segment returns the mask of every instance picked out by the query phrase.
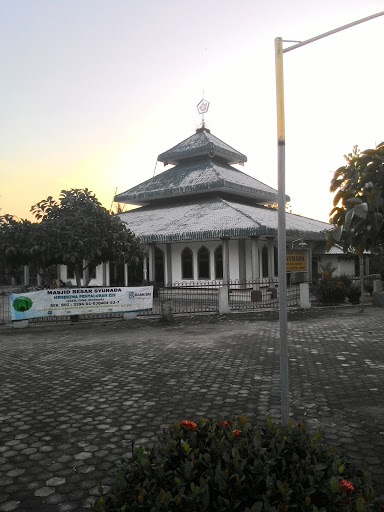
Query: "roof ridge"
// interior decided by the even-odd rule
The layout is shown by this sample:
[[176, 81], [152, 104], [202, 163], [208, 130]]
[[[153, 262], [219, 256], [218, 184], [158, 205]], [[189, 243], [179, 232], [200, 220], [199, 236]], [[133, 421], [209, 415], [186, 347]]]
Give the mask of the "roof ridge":
[[231, 203], [224, 199], [219, 196], [220, 200], [239, 213], [250, 220], [256, 224], [260, 227], [262, 226], [261, 223], [260, 223], [252, 217], [250, 215], [246, 214], [238, 208], [237, 208]]
[[[208, 132], [211, 137], [215, 139], [221, 143], [234, 151], [234, 152], [242, 154], [244, 156], [241, 152], [237, 150], [232, 146], [227, 143], [215, 135], [213, 134], [210, 131]], [[209, 141], [209, 138], [206, 134], [206, 137]]]
[[[217, 167], [215, 163], [210, 158], [210, 165], [217, 178], [218, 179], [223, 181], [224, 182], [226, 181], [220, 176], [219, 172], [216, 167]], [[231, 167], [233, 166], [228, 166]]]

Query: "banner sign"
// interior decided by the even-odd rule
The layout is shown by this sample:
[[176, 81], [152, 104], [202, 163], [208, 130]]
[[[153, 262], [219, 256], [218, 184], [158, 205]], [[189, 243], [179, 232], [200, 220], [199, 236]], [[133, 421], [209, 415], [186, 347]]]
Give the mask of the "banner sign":
[[95, 313], [135, 312], [153, 309], [153, 286], [146, 287], [134, 287], [72, 288], [62, 288], [17, 294], [12, 294], [10, 298], [11, 320], [19, 320], [39, 317], [52, 316], [75, 315]]
[[307, 271], [307, 251], [303, 250], [287, 250], [286, 255], [286, 268], [287, 272], [291, 272], [300, 271], [304, 272]]

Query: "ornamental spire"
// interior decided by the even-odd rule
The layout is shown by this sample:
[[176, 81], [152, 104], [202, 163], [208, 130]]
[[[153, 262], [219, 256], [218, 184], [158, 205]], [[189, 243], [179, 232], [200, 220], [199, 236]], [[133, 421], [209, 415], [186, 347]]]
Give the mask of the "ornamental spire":
[[202, 117], [202, 121], [201, 126], [204, 130], [205, 127], [204, 113], [208, 112], [209, 106], [210, 103], [206, 100], [203, 98], [197, 105], [197, 109], [200, 115], [201, 113]]

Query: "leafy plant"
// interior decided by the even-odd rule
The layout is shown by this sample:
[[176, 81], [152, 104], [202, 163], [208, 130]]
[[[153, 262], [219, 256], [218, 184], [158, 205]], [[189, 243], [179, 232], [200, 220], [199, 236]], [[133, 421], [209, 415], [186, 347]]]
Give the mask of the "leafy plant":
[[344, 303], [347, 295], [347, 291], [345, 286], [341, 280], [337, 277], [333, 277], [331, 278], [322, 279], [318, 284], [315, 289], [315, 293], [318, 299], [322, 304], [331, 305], [335, 305]]
[[336, 271], [337, 267], [333, 266], [331, 261], [328, 261], [328, 262], [324, 264], [320, 264], [320, 266], [322, 274], [323, 279], [330, 279], [333, 277], [333, 273]]
[[337, 169], [331, 182], [330, 191], [335, 193], [333, 203], [334, 207], [330, 213], [330, 221], [336, 228], [329, 233], [327, 247], [331, 247], [336, 242], [341, 244], [345, 252], [352, 251], [361, 256], [366, 249], [374, 253], [380, 252], [384, 239], [384, 141], [373, 148], [361, 152], [356, 145], [351, 153], [344, 156], [348, 164]]
[[366, 511], [374, 510], [373, 490], [368, 484], [367, 472], [354, 466], [338, 455], [335, 449], [324, 444], [320, 433], [310, 434], [304, 423], [275, 424], [269, 418], [265, 426], [258, 426], [241, 416], [233, 419], [215, 420], [202, 418], [197, 421], [185, 420], [175, 423], [159, 436], [153, 447], [145, 449], [141, 446], [135, 449], [132, 458], [122, 460], [112, 487], [105, 494], [100, 486], [101, 497], [91, 505], [93, 511], [145, 511], [149, 512], [172, 511], [285, 512], [290, 510], [320, 512]]
[[361, 291], [359, 287], [355, 285], [351, 285], [347, 292], [347, 296], [350, 303], [356, 304], [360, 302], [361, 298]]
[[58, 200], [54, 200], [51, 196], [33, 206], [31, 210], [38, 222], [32, 223], [25, 220], [18, 221], [11, 215], [0, 216], [0, 264], [15, 270], [21, 265], [32, 265], [47, 272], [42, 277], [48, 283], [48, 270], [51, 265], [63, 264], [74, 266], [77, 286], [81, 285], [83, 272], [87, 271], [88, 277], [83, 284], [87, 286], [97, 265], [103, 262], [120, 263], [137, 263], [142, 255], [139, 240], [125, 225], [118, 215], [114, 215], [104, 208], [93, 193], [87, 189], [62, 190]]

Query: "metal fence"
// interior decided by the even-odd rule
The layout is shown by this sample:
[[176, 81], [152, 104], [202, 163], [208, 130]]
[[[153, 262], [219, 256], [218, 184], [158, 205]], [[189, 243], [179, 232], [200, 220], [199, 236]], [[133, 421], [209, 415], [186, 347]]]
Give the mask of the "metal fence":
[[[228, 292], [228, 300], [230, 309], [234, 311], [245, 310], [253, 311], [265, 308], [277, 309], [279, 301], [278, 294], [278, 278], [267, 279], [241, 281], [237, 280], [226, 283], [219, 281], [177, 282], [170, 286], [155, 286], [155, 291], [152, 312], [143, 312], [139, 315], [161, 314], [163, 303], [171, 301], [173, 312], [178, 313], [217, 312], [219, 308], [219, 289], [225, 287]], [[300, 294], [299, 285], [290, 285], [287, 291], [287, 306], [297, 306], [300, 302]]]
[[[182, 313], [219, 312], [219, 290], [224, 287], [228, 293], [228, 303], [231, 311], [255, 311], [265, 309], [279, 309], [278, 279], [263, 279], [240, 281], [230, 281], [224, 285], [222, 281], [177, 282], [169, 286], [154, 284], [153, 310], [139, 313], [140, 316], [161, 315], [164, 304], [171, 303], [172, 310], [175, 314]], [[348, 278], [350, 296], [339, 285], [321, 292], [321, 282], [317, 285], [310, 285], [310, 300], [313, 305], [322, 306], [360, 302], [360, 278]], [[29, 321], [34, 324], [54, 324], [94, 319], [122, 318], [122, 313], [98, 313], [86, 315], [70, 316], [54, 316], [32, 319]], [[0, 326], [11, 322], [9, 295], [12, 290], [0, 289]], [[296, 307], [300, 306], [300, 284], [287, 284], [287, 307]], [[381, 277], [377, 275], [364, 276], [364, 302], [369, 303], [372, 299], [373, 281]]]
[[[271, 309], [278, 309], [279, 303], [278, 278], [266, 279], [251, 280], [243, 282], [229, 282], [229, 305], [231, 310], [246, 310], [253, 311], [266, 308]], [[300, 303], [300, 289], [298, 284], [292, 284], [287, 287], [287, 306], [298, 306]]]
[[10, 308], [10, 303], [8, 294], [5, 293], [7, 292], [1, 292], [0, 290], [0, 325], [8, 323], [11, 321]]

